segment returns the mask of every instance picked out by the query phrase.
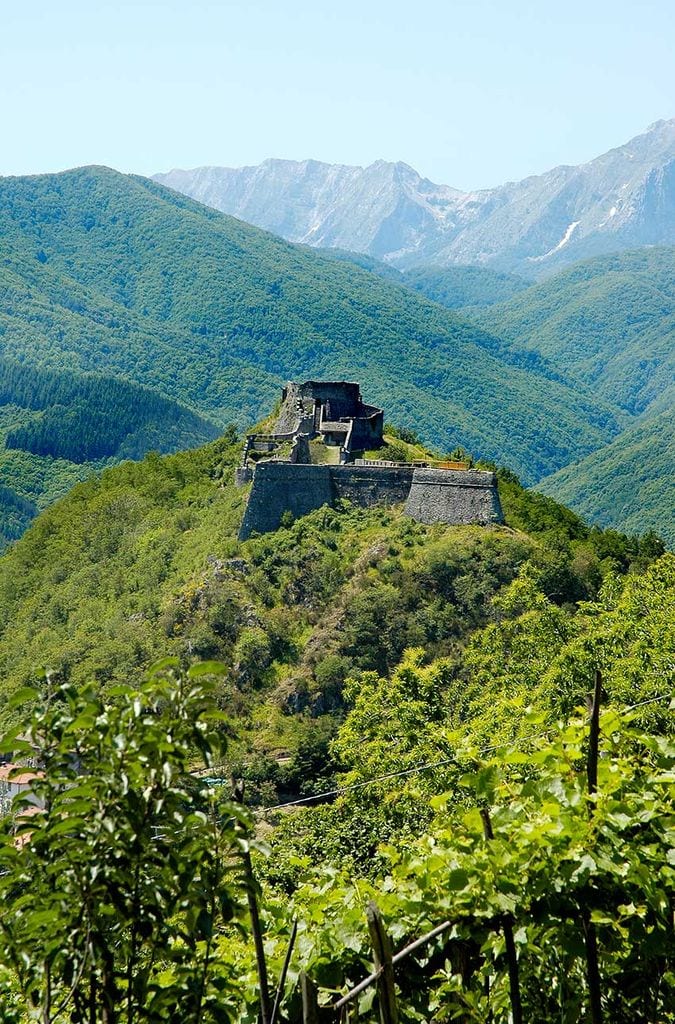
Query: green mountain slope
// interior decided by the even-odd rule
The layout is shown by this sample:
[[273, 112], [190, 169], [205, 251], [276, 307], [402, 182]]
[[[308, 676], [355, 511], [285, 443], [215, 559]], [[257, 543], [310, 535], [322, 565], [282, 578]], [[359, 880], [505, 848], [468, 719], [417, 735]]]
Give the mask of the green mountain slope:
[[187, 408], [148, 389], [112, 377], [41, 370], [0, 358], [0, 406], [13, 406], [29, 413], [28, 419], [8, 430], [5, 441], [6, 448], [78, 463], [113, 457], [140, 457], [155, 442], [164, 452], [197, 445], [215, 437], [219, 432], [216, 426]]
[[604, 526], [611, 525], [629, 532], [655, 529], [667, 540], [671, 547], [675, 547], [675, 479], [673, 473], [675, 462], [675, 413], [672, 409], [649, 417], [628, 429], [611, 443], [584, 459], [539, 482], [537, 489], [565, 503], [590, 520]]
[[588, 391], [543, 377], [537, 367], [522, 366], [487, 333], [403, 288], [354, 266], [290, 244], [199, 205], [152, 182], [101, 168], [85, 168], [65, 174], [0, 180], [0, 226], [5, 254], [0, 281], [0, 351], [37, 365], [113, 373], [155, 388], [210, 413], [220, 422], [252, 422], [276, 395], [279, 382], [288, 377], [346, 377], [360, 379], [369, 398], [385, 406], [391, 419], [417, 429], [422, 437], [449, 449], [460, 443], [477, 454], [508, 462], [530, 483], [604, 443], [617, 433], [623, 420], [609, 403], [598, 404]]
[[552, 377], [576, 378], [593, 387], [608, 400], [615, 401], [638, 420], [615, 439], [582, 460], [577, 460], [537, 485], [595, 522], [631, 531], [653, 528], [675, 543], [674, 503], [671, 479], [675, 452], [670, 411], [675, 401], [675, 249], [651, 249], [587, 261], [539, 285], [528, 287], [517, 278], [477, 268], [421, 268], [403, 273], [364, 255], [352, 258], [378, 273], [395, 274], [406, 286], [419, 288], [435, 301], [455, 309], [461, 296], [474, 306], [460, 311], [493, 333], [496, 351]]
[[530, 286], [531, 282], [514, 274], [501, 273], [487, 268], [476, 266], [459, 266], [442, 267], [434, 265], [425, 265], [406, 270], [400, 270], [367, 254], [336, 249], [328, 249], [323, 252], [335, 259], [350, 262], [397, 283], [402, 284], [420, 293], [431, 300], [451, 309], [460, 309], [464, 307], [483, 307], [506, 301]]
[[[554, 1020], [571, 1006], [575, 1022], [586, 1015], [584, 942], [578, 907], [588, 908], [602, 940], [603, 994], [612, 1021], [635, 1020], [633, 1009], [647, 1004], [659, 1021], [668, 1019], [663, 967], [672, 951], [670, 850], [672, 846], [672, 720], [671, 699], [675, 558], [659, 558], [658, 543], [588, 529], [571, 511], [499, 474], [508, 527], [421, 527], [393, 508], [324, 508], [273, 534], [238, 544], [235, 538], [243, 497], [230, 480], [242, 450], [231, 434], [197, 451], [120, 465], [78, 487], [44, 514], [0, 562], [0, 725], [13, 727], [4, 747], [41, 758], [45, 778], [32, 784], [46, 806], [23, 822], [2, 808], [3, 969], [0, 1002], [4, 1022], [26, 1020], [25, 1007], [73, 1004], [73, 1019], [90, 1020], [98, 1005], [118, 1006], [131, 978], [140, 1019], [148, 1005], [156, 1020], [216, 1020], [242, 1024], [257, 1019], [260, 992], [245, 902], [252, 870], [259, 885], [269, 977], [279, 978], [291, 930], [301, 938], [300, 955], [328, 1004], [370, 970], [372, 951], [362, 907], [372, 897], [393, 929], [398, 950], [434, 929], [418, 965], [397, 973], [397, 1004], [407, 1020], [426, 1020], [431, 1001], [478, 1006], [482, 1021], [510, 1003], [503, 937], [505, 904], [518, 922], [524, 1020]], [[602, 666], [597, 802], [587, 798], [597, 748], [579, 711], [598, 666]], [[457, 935], [438, 922], [459, 920], [461, 945], [479, 965], [449, 989], [439, 967], [457, 953]], [[301, 1001], [293, 979], [282, 991], [284, 1020], [300, 1020]], [[232, 778], [243, 779], [252, 814], [228, 801]], [[104, 972], [85, 960], [94, 940], [106, 958]], [[148, 685], [141, 678], [158, 652], [179, 656], [156, 666]], [[192, 1001], [192, 991], [207, 993], [204, 1015]], [[576, 985], [559, 985], [561, 959]], [[72, 974], [73, 946], [86, 968]], [[636, 942], [612, 943], [619, 927]], [[40, 663], [51, 670], [47, 681], [37, 678]], [[223, 665], [193, 663], [215, 655]], [[35, 680], [38, 693], [16, 687]]]
[[0, 485], [0, 551], [11, 541], [21, 536], [38, 511], [36, 505], [6, 485]]
[[211, 422], [182, 405], [141, 386], [108, 376], [41, 369], [0, 357], [0, 479], [4, 482], [0, 494], [0, 546], [19, 536], [36, 511], [62, 495], [76, 482], [107, 465], [126, 458], [140, 458], [149, 450], [168, 452], [201, 444], [217, 436], [220, 430]]
[[424, 295], [433, 301], [452, 309], [459, 309], [463, 307], [485, 307], [507, 301], [527, 288], [530, 282], [514, 274], [501, 273], [483, 267], [462, 266], [450, 267], [422, 266], [401, 272], [403, 283]]
[[505, 303], [471, 315], [476, 323], [509, 341], [515, 348], [532, 350], [542, 356], [562, 373], [592, 387], [600, 398], [617, 404], [634, 416], [672, 404], [675, 393], [675, 248], [651, 248], [585, 261], [541, 284], [529, 288]]
[[11, 713], [4, 705], [11, 690], [35, 679], [41, 667], [79, 685], [89, 678], [103, 687], [128, 678], [168, 652], [185, 659], [218, 658], [228, 665], [221, 698], [234, 717], [241, 719], [253, 748], [270, 752], [295, 745], [318, 718], [341, 710], [344, 677], [372, 669], [385, 674], [398, 663], [406, 647], [424, 647], [431, 656], [458, 658], [466, 636], [489, 621], [492, 597], [528, 564], [546, 593], [563, 606], [594, 595], [608, 567], [621, 570], [650, 553], [637, 541], [587, 528], [577, 516], [545, 497], [525, 491], [509, 473], [502, 474], [500, 487], [507, 527], [425, 527], [404, 516], [401, 508], [320, 510], [275, 533], [241, 543], [237, 539], [245, 494], [232, 483], [242, 446], [228, 435], [199, 450], [120, 464], [76, 486], [67, 496], [46, 510], [0, 560], [0, 719]]

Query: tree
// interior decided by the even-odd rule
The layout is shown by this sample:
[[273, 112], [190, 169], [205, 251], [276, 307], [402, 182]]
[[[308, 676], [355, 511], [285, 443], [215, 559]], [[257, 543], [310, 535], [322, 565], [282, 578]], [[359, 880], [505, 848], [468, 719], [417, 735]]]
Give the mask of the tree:
[[[5, 910], [0, 919], [0, 945], [4, 963], [14, 968], [17, 986], [27, 1008], [45, 1024], [115, 1024], [175, 1020], [228, 1022], [231, 1018], [231, 978], [213, 963], [217, 924], [237, 921], [241, 888], [239, 851], [246, 846], [247, 816], [237, 804], [223, 802], [190, 771], [196, 758], [206, 767], [222, 748], [220, 716], [213, 708], [210, 680], [216, 667], [208, 663], [181, 673], [175, 660], [167, 660], [155, 666], [140, 687], [120, 686], [103, 698], [90, 688], [78, 694], [72, 686], [50, 687], [21, 727], [5, 739], [5, 746], [37, 755], [44, 774], [32, 787], [43, 808], [28, 818], [20, 805], [17, 818], [5, 820], [0, 838], [0, 891]], [[19, 701], [35, 696], [22, 690]], [[11, 998], [0, 995], [10, 1012]]]

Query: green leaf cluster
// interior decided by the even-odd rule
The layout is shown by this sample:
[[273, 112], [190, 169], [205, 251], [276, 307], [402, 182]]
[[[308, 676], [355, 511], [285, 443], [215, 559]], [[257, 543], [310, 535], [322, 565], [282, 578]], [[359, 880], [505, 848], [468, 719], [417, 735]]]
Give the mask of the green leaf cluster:
[[[118, 686], [105, 701], [93, 690], [48, 684], [32, 714], [2, 743], [15, 754], [34, 757], [40, 769], [28, 796], [15, 799], [14, 814], [3, 821], [0, 837], [0, 886], [4, 911], [0, 919], [2, 962], [13, 970], [15, 990], [27, 1012], [45, 1022], [80, 1024], [176, 1020], [179, 1006], [181, 1021], [232, 1021], [232, 990], [236, 981], [215, 953], [215, 932], [238, 918], [243, 891], [240, 851], [247, 845], [247, 819], [239, 806], [219, 799], [193, 772], [199, 763], [208, 770], [223, 748], [222, 715], [215, 710], [209, 679], [220, 667], [204, 664], [182, 674], [176, 661], [167, 660], [155, 666], [142, 684]], [[2, 1018], [17, 1000], [7, 992]], [[31, 693], [18, 691], [15, 702], [25, 702]]]
[[[589, 795], [584, 774], [588, 727], [579, 719], [558, 727], [526, 757], [505, 746], [486, 759], [467, 746], [457, 753], [462, 766], [452, 792], [432, 798], [435, 819], [401, 844], [400, 838], [383, 849], [371, 879], [322, 870], [308, 876], [308, 861], [300, 861], [301, 881], [286, 912], [300, 918], [299, 965], [319, 984], [321, 1001], [327, 1004], [369, 974], [371, 957], [365, 918], [366, 903], [374, 897], [382, 912], [396, 951], [442, 922], [449, 922], [444, 932], [394, 969], [401, 1021], [509, 1021], [513, 980], [506, 953], [505, 926], [513, 933], [523, 1019], [577, 1022], [589, 1014], [588, 943], [583, 920], [592, 923], [598, 948], [602, 1011], [611, 1024], [674, 1020], [672, 898], [675, 875], [675, 826], [673, 774], [675, 751], [672, 741], [637, 729], [629, 714], [608, 710], [601, 717], [601, 752], [597, 794]], [[269, 926], [282, 949], [287, 925], [270, 892]], [[374, 986], [358, 1004], [365, 1020], [377, 1019]], [[288, 1006], [291, 1017], [298, 997], [289, 991]]]

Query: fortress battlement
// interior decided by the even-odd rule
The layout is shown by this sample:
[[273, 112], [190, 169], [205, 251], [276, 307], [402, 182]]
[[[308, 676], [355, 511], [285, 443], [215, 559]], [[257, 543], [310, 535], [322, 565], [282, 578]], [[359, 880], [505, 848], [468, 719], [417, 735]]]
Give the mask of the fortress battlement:
[[[344, 498], [359, 506], [404, 504], [405, 512], [418, 522], [489, 525], [503, 521], [495, 478], [493, 472], [355, 458], [353, 453], [379, 447], [383, 441], [383, 410], [362, 403], [360, 387], [356, 382], [307, 382], [300, 385], [290, 382], [282, 391], [282, 405], [274, 430], [268, 434], [252, 434], [247, 437], [242, 465], [237, 471], [237, 484], [253, 482], [238, 537], [245, 541], [253, 532], [264, 533], [279, 528], [286, 512], [296, 519], [324, 505], [332, 505]], [[338, 456], [334, 464], [312, 463], [310, 442], [318, 439]]]

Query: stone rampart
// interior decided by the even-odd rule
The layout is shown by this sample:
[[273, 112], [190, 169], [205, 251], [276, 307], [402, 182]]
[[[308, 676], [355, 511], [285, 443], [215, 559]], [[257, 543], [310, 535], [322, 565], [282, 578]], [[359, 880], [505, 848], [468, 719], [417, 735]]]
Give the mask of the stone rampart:
[[487, 471], [468, 470], [462, 471], [423, 468], [415, 468], [411, 488], [405, 506], [406, 513], [419, 522], [430, 524], [441, 522], [455, 525], [474, 524], [486, 525], [503, 522], [503, 518], [494, 473]]
[[333, 484], [337, 498], [346, 499], [359, 506], [366, 507], [376, 504], [395, 504], [404, 502], [409, 494], [414, 473], [412, 466], [402, 466], [395, 469], [348, 465], [331, 467], [333, 471]]
[[346, 499], [359, 506], [366, 507], [379, 503], [392, 504], [404, 502], [410, 490], [414, 468], [386, 469], [345, 465], [314, 465], [262, 462], [256, 466], [253, 484], [239, 534], [241, 540], [247, 539], [252, 532], [265, 533], [279, 528], [284, 512], [290, 512], [295, 519], [326, 504], [331, 505], [340, 499]]
[[290, 512], [296, 519], [325, 504], [332, 504], [334, 497], [329, 466], [316, 466], [300, 464], [263, 462], [256, 466], [253, 484], [240, 529], [239, 538], [245, 541], [254, 531], [262, 534], [279, 528], [284, 512]]
[[376, 504], [397, 504], [405, 502], [405, 512], [414, 519], [425, 524], [442, 523], [453, 525], [477, 524], [488, 525], [503, 522], [494, 473], [482, 471], [459, 471], [422, 468], [401, 464], [396, 466], [342, 465], [316, 465], [262, 462], [256, 466], [250, 495], [239, 534], [241, 540], [247, 539], [252, 532], [265, 533], [278, 528], [286, 511], [296, 519], [324, 505], [333, 505], [338, 499], [346, 499], [361, 507], [369, 507]]

